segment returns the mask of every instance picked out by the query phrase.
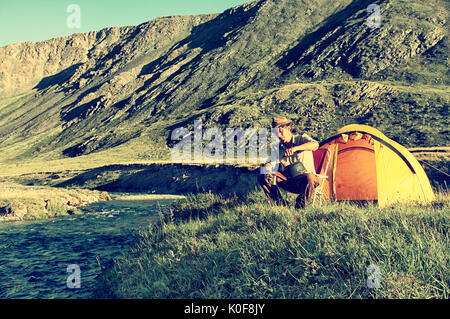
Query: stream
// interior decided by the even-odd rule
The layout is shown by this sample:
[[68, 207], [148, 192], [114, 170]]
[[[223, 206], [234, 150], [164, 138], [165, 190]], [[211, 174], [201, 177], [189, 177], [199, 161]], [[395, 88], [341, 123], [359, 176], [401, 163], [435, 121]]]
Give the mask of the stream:
[[115, 258], [120, 257], [135, 238], [134, 234], [140, 229], [145, 229], [159, 218], [158, 211], [168, 208], [174, 199], [152, 199], [150, 200], [115, 200], [91, 204], [83, 208], [87, 213], [77, 215], [37, 221], [7, 222], [0, 224], [0, 298], [5, 299], [88, 299], [94, 297], [93, 293], [95, 288], [96, 278], [100, 273], [102, 265]]

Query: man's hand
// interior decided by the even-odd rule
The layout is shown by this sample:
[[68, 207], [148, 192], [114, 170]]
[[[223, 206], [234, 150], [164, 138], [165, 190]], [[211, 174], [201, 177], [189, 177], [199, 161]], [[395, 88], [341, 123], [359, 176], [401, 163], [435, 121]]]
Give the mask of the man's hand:
[[290, 148], [286, 149], [285, 154], [284, 152], [284, 156], [290, 156], [294, 154], [297, 150], [297, 148], [295, 147]]
[[273, 168], [271, 163], [269, 162], [265, 164], [265, 167], [268, 173], [272, 173]]
[[272, 184], [273, 180], [273, 174], [269, 173], [271, 174], [267, 174], [266, 176], [266, 180], [268, 184]]

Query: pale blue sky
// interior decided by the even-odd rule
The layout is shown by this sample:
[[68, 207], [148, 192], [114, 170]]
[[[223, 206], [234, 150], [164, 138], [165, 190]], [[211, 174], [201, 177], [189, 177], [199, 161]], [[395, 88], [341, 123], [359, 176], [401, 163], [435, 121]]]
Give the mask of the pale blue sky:
[[[18, 42], [33, 41], [40, 41], [76, 33], [81, 33], [98, 30], [106, 27], [136, 25], [161, 16], [209, 13], [218, 13], [234, 6], [249, 2], [251, 0], [118, 0], [0, 0], [0, 46]], [[75, 12], [66, 12], [69, 4], [75, 4], [79, 6], [81, 13], [81, 28], [69, 28], [67, 24], [67, 18]]]

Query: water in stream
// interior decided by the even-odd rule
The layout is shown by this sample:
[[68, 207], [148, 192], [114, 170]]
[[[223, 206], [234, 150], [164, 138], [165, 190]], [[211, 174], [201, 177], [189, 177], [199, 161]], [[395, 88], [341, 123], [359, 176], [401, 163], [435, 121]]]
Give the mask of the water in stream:
[[[96, 212], [39, 221], [15, 222], [0, 224], [0, 298], [36, 298], [40, 299], [83, 298], [92, 298], [95, 285], [95, 279], [100, 272], [100, 265], [123, 254], [134, 237], [133, 233], [140, 228], [145, 228], [159, 218], [157, 212], [168, 207], [174, 199], [162, 199], [160, 200], [123, 201], [113, 201], [91, 204], [89, 209]], [[75, 268], [79, 267], [79, 280], [73, 276], [77, 276]], [[68, 265], [77, 265], [73, 268], [68, 270]], [[70, 288], [79, 284], [80, 288]]]

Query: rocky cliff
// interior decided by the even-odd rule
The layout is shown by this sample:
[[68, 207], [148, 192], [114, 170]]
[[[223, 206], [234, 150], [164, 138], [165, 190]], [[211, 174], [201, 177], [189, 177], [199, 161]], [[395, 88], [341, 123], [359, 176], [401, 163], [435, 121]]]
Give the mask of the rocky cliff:
[[[319, 139], [328, 136], [340, 126], [356, 122], [375, 126], [391, 137], [409, 146], [418, 145], [428, 146], [448, 144], [448, 40], [447, 21], [449, 4], [442, 0], [422, 1], [418, 0], [400, 1], [258, 0], [212, 15], [164, 17], [137, 26], [113, 28], [35, 43], [21, 43], [0, 48], [0, 151], [4, 160], [18, 160], [49, 153], [51, 157], [80, 156], [140, 141], [149, 146], [147, 158], [167, 158], [170, 132], [181, 125], [191, 129], [195, 119], [202, 119], [205, 127], [268, 126], [273, 114], [283, 114], [294, 119], [296, 123]], [[367, 22], [371, 14], [367, 9], [372, 2], [380, 7], [381, 23], [378, 28], [371, 28]]]

